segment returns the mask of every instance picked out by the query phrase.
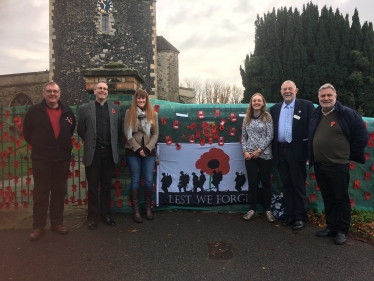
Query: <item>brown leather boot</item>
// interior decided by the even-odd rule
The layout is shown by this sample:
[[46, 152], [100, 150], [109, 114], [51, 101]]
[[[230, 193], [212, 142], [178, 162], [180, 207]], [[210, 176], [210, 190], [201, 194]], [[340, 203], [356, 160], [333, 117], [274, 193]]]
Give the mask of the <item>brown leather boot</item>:
[[143, 221], [140, 215], [139, 208], [139, 189], [132, 189], [134, 190], [130, 190], [131, 201], [132, 205], [132, 210], [133, 218], [134, 222], [138, 223], [142, 223]]
[[154, 217], [152, 211], [151, 206], [152, 208], [152, 200], [153, 190], [145, 190], [144, 193], [145, 202], [146, 212], [146, 218], [149, 220], [153, 220]]

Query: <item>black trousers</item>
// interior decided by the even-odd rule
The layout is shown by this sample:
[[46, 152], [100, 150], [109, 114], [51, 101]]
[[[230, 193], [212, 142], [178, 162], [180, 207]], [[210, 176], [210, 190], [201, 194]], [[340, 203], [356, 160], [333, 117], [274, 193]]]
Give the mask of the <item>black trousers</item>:
[[245, 164], [248, 178], [249, 196], [250, 206], [251, 210], [256, 211], [258, 202], [258, 180], [260, 180], [262, 185], [261, 189], [263, 197], [263, 204], [265, 211], [271, 210], [271, 196], [270, 177], [272, 165], [272, 160], [265, 160], [261, 158], [245, 160]]
[[[90, 166], [85, 167], [87, 182], [88, 180], [88, 213], [87, 220], [96, 220], [98, 216], [99, 212], [103, 216], [110, 214], [110, 206], [111, 194], [110, 190], [112, 177], [114, 172], [114, 163], [112, 153], [112, 149], [109, 147], [105, 148], [96, 148], [94, 155], [93, 160]], [[99, 186], [100, 188], [100, 197], [99, 194]]]
[[349, 179], [350, 179], [349, 170], [349, 164], [326, 165], [321, 163], [315, 163], [315, 170], [316, 180], [320, 188], [324, 203], [325, 208], [326, 224], [330, 230], [346, 234], [348, 233], [351, 217], [351, 208], [348, 191]]
[[44, 229], [46, 225], [47, 213], [49, 207], [49, 217], [52, 226], [62, 225], [63, 221], [64, 204], [64, 200], [67, 193], [67, 183], [70, 165], [70, 161], [61, 161], [51, 162], [32, 160], [33, 175], [34, 179], [33, 212], [33, 223], [32, 227], [35, 229]]
[[294, 155], [293, 148], [292, 146], [288, 147], [282, 147], [278, 146], [279, 154], [278, 171], [281, 179], [282, 185], [282, 190], [285, 202], [285, 210], [288, 217], [294, 219], [298, 221], [302, 221], [306, 222], [308, 219], [305, 200], [306, 200], [306, 190], [305, 186], [306, 178], [306, 161], [297, 161]]

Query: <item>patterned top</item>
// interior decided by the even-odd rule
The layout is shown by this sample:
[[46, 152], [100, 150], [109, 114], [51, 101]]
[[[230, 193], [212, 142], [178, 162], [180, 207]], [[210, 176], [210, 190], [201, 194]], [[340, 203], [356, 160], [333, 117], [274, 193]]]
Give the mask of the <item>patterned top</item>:
[[249, 125], [247, 126], [245, 123], [245, 118], [243, 119], [242, 130], [242, 141], [243, 153], [246, 152], [252, 153], [259, 148], [262, 150], [259, 157], [265, 160], [272, 159], [272, 148], [271, 144], [273, 139], [273, 121], [269, 113], [266, 114], [270, 117], [270, 121], [265, 119], [265, 122], [261, 122], [259, 117], [256, 119], [252, 117]]

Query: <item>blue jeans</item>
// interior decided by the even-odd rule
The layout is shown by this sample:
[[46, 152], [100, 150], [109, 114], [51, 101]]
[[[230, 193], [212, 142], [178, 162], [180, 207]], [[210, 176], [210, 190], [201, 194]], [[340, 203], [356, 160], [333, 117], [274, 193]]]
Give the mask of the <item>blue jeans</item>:
[[155, 166], [156, 157], [154, 156], [141, 157], [137, 156], [129, 156], [125, 158], [127, 163], [130, 171], [131, 181], [130, 186], [130, 190], [139, 189], [140, 183], [141, 175], [143, 175], [144, 181], [144, 186], [145, 190], [152, 190], [153, 188], [154, 164]]

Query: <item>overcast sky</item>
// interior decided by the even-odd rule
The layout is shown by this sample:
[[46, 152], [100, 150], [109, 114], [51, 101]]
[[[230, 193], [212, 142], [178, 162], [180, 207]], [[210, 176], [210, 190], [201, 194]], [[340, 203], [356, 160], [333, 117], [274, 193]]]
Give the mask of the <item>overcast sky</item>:
[[[261, 16], [274, 8], [285, 7], [297, 8], [302, 12], [302, 5], [309, 1], [293, 0], [233, 0], [229, 1], [205, 0], [157, 0], [157, 35], [161, 35], [180, 51], [179, 58], [180, 79], [198, 77], [202, 79], [217, 79], [226, 84], [231, 84], [241, 85], [241, 78], [238, 67], [243, 63], [245, 56], [254, 50], [254, 22], [258, 14]], [[49, 51], [48, 0], [1, 0], [2, 6], [0, 10], [0, 56], [1, 60], [0, 75], [7, 74], [49, 70]], [[374, 1], [368, 0], [314, 0], [313, 3], [318, 5], [320, 10], [325, 4], [335, 11], [337, 7], [344, 15], [349, 14], [350, 19], [357, 7], [362, 25], [364, 21], [374, 22]]]

